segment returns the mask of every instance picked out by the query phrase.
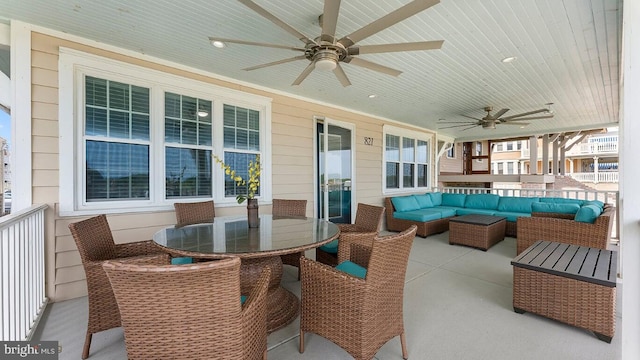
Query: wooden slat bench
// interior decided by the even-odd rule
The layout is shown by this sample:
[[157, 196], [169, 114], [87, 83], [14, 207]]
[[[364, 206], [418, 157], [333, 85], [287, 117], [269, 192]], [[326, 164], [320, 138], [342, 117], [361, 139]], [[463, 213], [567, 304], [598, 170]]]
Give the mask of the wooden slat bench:
[[610, 343], [615, 331], [617, 252], [594, 248], [539, 240], [524, 251], [511, 262], [514, 271], [513, 304], [514, 310], [518, 313], [530, 312], [592, 331], [599, 339]]

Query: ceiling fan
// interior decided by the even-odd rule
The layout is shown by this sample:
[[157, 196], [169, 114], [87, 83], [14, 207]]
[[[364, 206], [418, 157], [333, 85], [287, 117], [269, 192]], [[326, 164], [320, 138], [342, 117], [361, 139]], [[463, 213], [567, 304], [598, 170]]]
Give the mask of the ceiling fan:
[[[442, 129], [460, 127], [465, 127], [462, 131], [478, 126], [481, 126], [486, 129], [495, 129], [497, 124], [525, 126], [530, 124], [522, 121], [553, 118], [554, 115], [550, 108], [545, 108], [528, 112], [507, 116], [503, 116], [511, 109], [504, 108], [492, 115], [493, 108], [490, 106], [485, 106], [484, 111], [488, 113], [482, 119], [465, 115], [460, 115], [474, 120], [472, 121], [464, 121], [442, 122], [439, 124], [459, 124], [457, 125], [438, 127]], [[544, 112], [544, 115], [530, 116], [531, 115], [539, 114]], [[546, 105], [550, 106], [553, 103], [549, 103]]]
[[223, 47], [225, 43], [231, 43], [285, 49], [301, 52], [301, 55], [243, 69], [249, 71], [299, 60], [309, 60], [309, 64], [295, 80], [291, 85], [299, 85], [315, 69], [332, 71], [343, 86], [352, 85], [339, 63], [354, 65], [394, 76], [401, 75], [401, 71], [362, 59], [356, 56], [365, 54], [440, 49], [444, 41], [427, 41], [417, 42], [358, 46], [356, 43], [430, 7], [439, 3], [439, 0], [415, 0], [341, 38], [336, 38], [336, 28], [341, 0], [325, 0], [323, 14], [319, 16], [322, 29], [320, 36], [312, 39], [298, 31], [266, 10], [250, 0], [237, 0], [294, 36], [304, 43], [304, 47], [298, 47], [213, 37], [208, 38], [214, 46]]

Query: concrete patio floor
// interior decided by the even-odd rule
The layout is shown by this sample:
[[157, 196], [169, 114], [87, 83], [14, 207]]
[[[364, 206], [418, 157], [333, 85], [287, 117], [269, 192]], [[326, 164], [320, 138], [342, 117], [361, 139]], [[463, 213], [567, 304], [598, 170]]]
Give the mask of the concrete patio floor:
[[[618, 301], [616, 321], [616, 333], [610, 345], [597, 339], [591, 332], [528, 313], [516, 314], [512, 307], [512, 268], [509, 261], [516, 255], [516, 239], [508, 238], [486, 251], [448, 244], [448, 232], [425, 238], [415, 237], [407, 272], [404, 299], [405, 328], [410, 359], [535, 360], [543, 359], [550, 360], [588, 359], [609, 360], [621, 359], [621, 315], [620, 302], [622, 286], [618, 284]], [[62, 347], [61, 359], [79, 359], [85, 336], [87, 313], [87, 297], [50, 304], [46, 310], [33, 340], [57, 340]], [[299, 323], [297, 319], [288, 326], [269, 335], [268, 340], [268, 359], [352, 359], [346, 352], [331, 342], [317, 335], [308, 333], [305, 337], [305, 354], [298, 353]], [[102, 332], [94, 335], [89, 360], [127, 359], [122, 328]], [[399, 337], [384, 344], [374, 359], [402, 359]], [[286, 265], [282, 284], [296, 294], [300, 295], [300, 283], [296, 280], [297, 270]]]

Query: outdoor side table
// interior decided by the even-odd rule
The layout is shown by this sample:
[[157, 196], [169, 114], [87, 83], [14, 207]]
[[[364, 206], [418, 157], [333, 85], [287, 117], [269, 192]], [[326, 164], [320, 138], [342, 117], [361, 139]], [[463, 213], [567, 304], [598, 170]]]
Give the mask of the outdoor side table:
[[600, 249], [547, 241], [537, 241], [512, 261], [514, 274], [513, 295], [513, 310], [518, 313], [530, 312], [592, 331], [599, 339], [610, 343], [615, 331], [617, 252]]
[[495, 244], [503, 240], [505, 236], [506, 222], [506, 218], [501, 216], [470, 214], [451, 218], [449, 222], [449, 244], [457, 244], [464, 245], [481, 249], [485, 251]]

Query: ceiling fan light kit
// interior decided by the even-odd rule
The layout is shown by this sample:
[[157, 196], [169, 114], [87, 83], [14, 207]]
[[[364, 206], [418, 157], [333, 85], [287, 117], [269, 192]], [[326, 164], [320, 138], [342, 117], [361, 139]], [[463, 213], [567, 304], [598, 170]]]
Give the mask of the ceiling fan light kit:
[[355, 45], [360, 41], [439, 3], [439, 0], [415, 0], [370, 23], [348, 35], [338, 39], [335, 35], [341, 0], [325, 0], [323, 13], [319, 16], [319, 22], [322, 29], [320, 36], [312, 39], [303, 34], [263, 8], [251, 0], [238, 0], [238, 1], [297, 38], [304, 43], [304, 47], [295, 47], [257, 42], [209, 37], [209, 39], [214, 46], [219, 47], [217, 43], [221, 44], [230, 43], [285, 49], [301, 52], [305, 54], [243, 69], [249, 71], [299, 60], [309, 60], [309, 64], [291, 85], [299, 85], [315, 69], [326, 71], [332, 71], [343, 86], [352, 85], [339, 63], [354, 65], [393, 76], [401, 75], [401, 71], [362, 59], [357, 55], [393, 52], [431, 50], [441, 48], [443, 41], [429, 41], [374, 45]]

